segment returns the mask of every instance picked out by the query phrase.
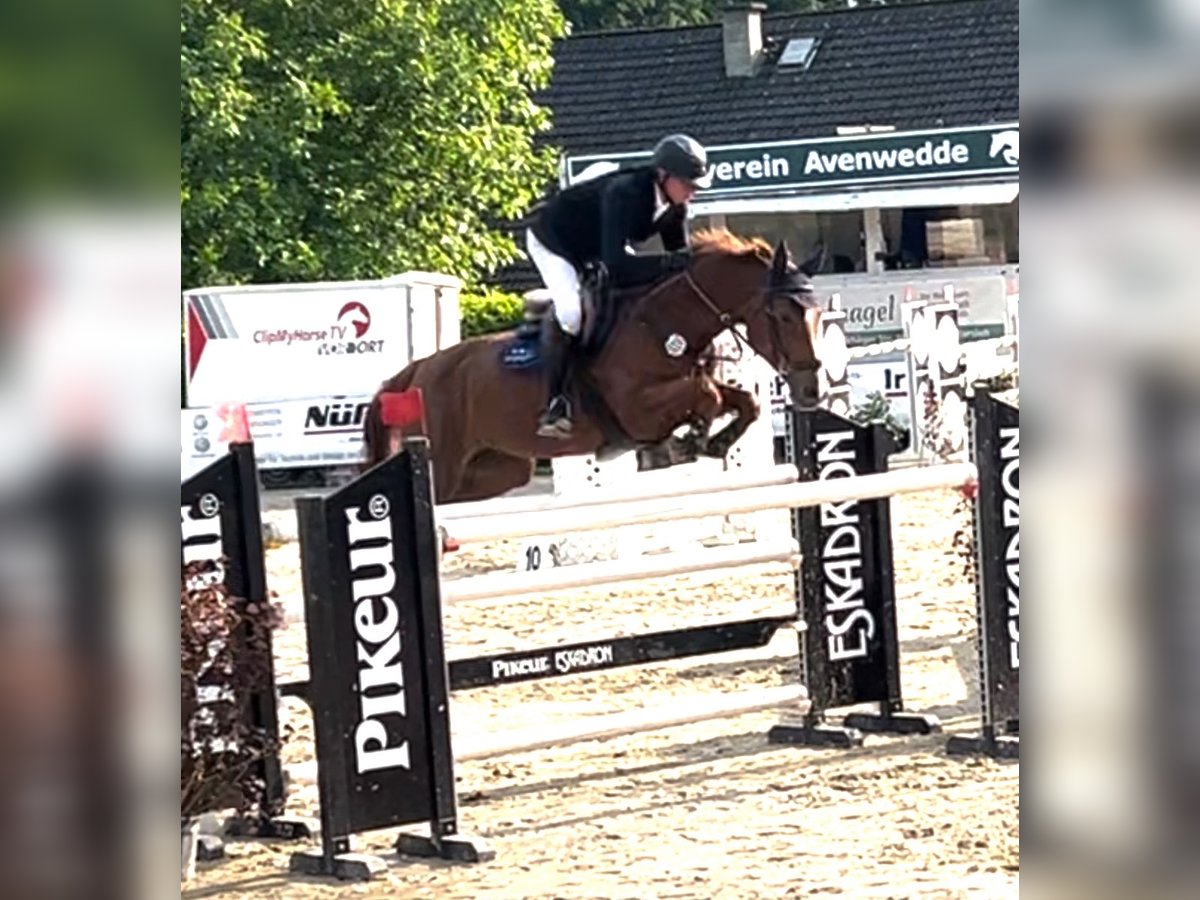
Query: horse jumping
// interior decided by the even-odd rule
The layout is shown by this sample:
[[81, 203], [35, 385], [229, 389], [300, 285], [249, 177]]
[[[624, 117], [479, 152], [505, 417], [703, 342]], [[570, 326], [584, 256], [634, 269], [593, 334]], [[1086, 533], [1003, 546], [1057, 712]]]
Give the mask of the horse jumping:
[[[537, 417], [547, 388], [540, 368], [514, 369], [502, 364], [502, 351], [514, 337], [510, 332], [471, 339], [413, 362], [377, 390], [364, 420], [367, 469], [397, 452], [403, 428], [386, 422], [379, 395], [420, 389], [428, 419], [422, 425], [430, 440], [437, 503], [488, 499], [529, 482], [536, 459], [616, 451], [664, 444], [680, 426], [691, 425], [701, 454], [723, 457], [761, 412], [753, 394], [715, 380], [705, 360], [714, 337], [738, 323], [746, 326], [745, 342], [785, 377], [795, 404], [812, 409], [820, 399], [816, 346], [820, 312], [808, 274], [794, 263], [782, 241], [774, 250], [761, 239], [746, 240], [719, 229], [695, 234], [689, 268], [625, 298], [617, 296], [616, 321], [609, 337], [582, 361], [572, 394], [578, 413], [573, 435], [563, 440], [537, 437]], [[730, 412], [734, 419], [715, 434], [708, 435], [713, 421]]]

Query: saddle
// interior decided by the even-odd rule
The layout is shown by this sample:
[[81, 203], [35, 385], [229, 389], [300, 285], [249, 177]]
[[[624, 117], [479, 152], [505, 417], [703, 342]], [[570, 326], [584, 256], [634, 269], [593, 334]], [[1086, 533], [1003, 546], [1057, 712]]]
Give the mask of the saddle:
[[[581, 274], [582, 329], [574, 351], [584, 358], [591, 357], [604, 346], [617, 324], [619, 308], [611, 289], [607, 271], [603, 264], [598, 262], [586, 264]], [[501, 352], [501, 362], [505, 367], [522, 369], [534, 367], [540, 363], [539, 345], [541, 329], [547, 316], [552, 314], [553, 297], [546, 288], [526, 292], [523, 319], [513, 339], [505, 345]]]
[[580, 343], [584, 353], [594, 353], [604, 346], [617, 324], [619, 309], [616, 293], [612, 288], [607, 268], [600, 262], [585, 265], [581, 279], [581, 297], [583, 309], [583, 325]]

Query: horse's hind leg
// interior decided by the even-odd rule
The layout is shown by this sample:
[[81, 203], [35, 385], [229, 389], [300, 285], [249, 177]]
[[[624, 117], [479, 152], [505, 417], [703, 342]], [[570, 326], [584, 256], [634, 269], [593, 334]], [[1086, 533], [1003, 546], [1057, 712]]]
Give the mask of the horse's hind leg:
[[458, 497], [466, 469], [468, 465], [467, 452], [450, 435], [438, 434], [430, 438], [432, 462], [432, 471], [435, 503], [441, 504], [455, 501]]
[[717, 382], [716, 387], [720, 395], [722, 411], [733, 411], [733, 420], [707, 439], [698, 450], [704, 455], [717, 458], [724, 458], [732, 447], [758, 417], [760, 413], [759, 403], [754, 395], [740, 388]]
[[453, 500], [456, 502], [489, 499], [528, 483], [532, 477], [534, 468], [533, 460], [508, 454], [493, 449], [484, 449], [470, 458], [461, 476]]

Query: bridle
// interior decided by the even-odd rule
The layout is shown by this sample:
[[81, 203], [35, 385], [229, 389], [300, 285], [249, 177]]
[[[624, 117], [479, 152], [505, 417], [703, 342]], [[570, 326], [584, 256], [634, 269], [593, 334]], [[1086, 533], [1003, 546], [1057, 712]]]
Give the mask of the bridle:
[[[782, 370], [815, 371], [821, 368], [821, 361], [815, 357], [809, 362], [800, 364], [786, 363], [786, 354], [784, 350], [776, 304], [783, 298], [788, 302], [798, 302], [794, 295], [800, 291], [768, 286], [752, 299], [757, 300], [765, 294], [765, 314], [768, 319], [768, 332], [773, 358], [766, 360], [781, 374], [787, 374]], [[741, 347], [757, 353], [744, 337], [731, 327], [737, 320], [732, 313], [720, 309], [713, 299], [697, 282], [689, 269], [683, 275], [689, 287], [718, 320], [724, 330], [728, 330]]]

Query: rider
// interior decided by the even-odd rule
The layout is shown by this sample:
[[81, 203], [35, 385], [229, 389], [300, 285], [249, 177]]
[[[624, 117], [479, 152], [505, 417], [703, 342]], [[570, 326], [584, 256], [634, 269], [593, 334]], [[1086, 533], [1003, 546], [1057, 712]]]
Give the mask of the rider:
[[[681, 271], [688, 263], [687, 205], [697, 190], [709, 187], [712, 179], [704, 147], [686, 134], [672, 134], [659, 141], [648, 164], [613, 172], [575, 185], [553, 196], [540, 208], [527, 233], [527, 249], [553, 299], [553, 316], [548, 316], [545, 328], [546, 365], [551, 374], [549, 403], [539, 419], [539, 437], [568, 438], [573, 426], [567, 393], [570, 356], [568, 345], [579, 336], [582, 325], [579, 273], [588, 262], [602, 262], [614, 286], [630, 286], [651, 282], [665, 273]], [[666, 255], [634, 255], [628, 245], [644, 241], [660, 234]], [[548, 320], [557, 319], [556, 328]]]

